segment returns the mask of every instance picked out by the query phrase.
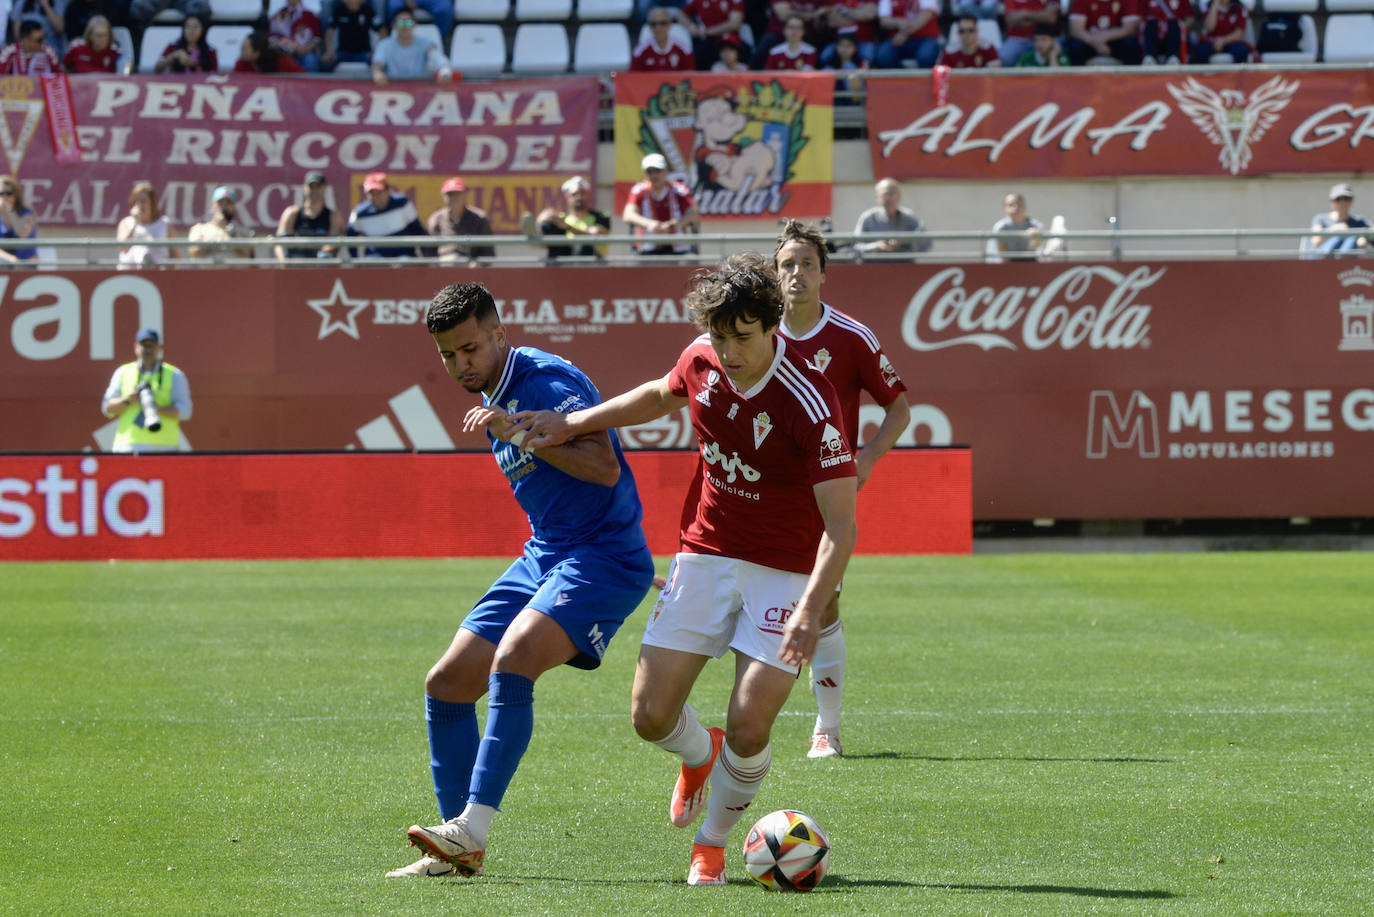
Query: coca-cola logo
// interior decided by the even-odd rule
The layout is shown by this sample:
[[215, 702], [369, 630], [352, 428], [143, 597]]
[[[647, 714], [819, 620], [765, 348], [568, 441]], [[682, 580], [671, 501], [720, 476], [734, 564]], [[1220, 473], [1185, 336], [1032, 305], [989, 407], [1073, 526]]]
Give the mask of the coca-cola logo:
[[1125, 274], [1101, 264], [1069, 267], [1044, 286], [1020, 286], [964, 288], [965, 271], [958, 266], [939, 271], [915, 292], [902, 319], [902, 336], [908, 347], [919, 352], [970, 344], [988, 351], [995, 348], [1044, 350], [1056, 347], [1066, 351], [1082, 346], [1094, 349], [1129, 349], [1148, 346], [1152, 306], [1135, 299], [1164, 275], [1166, 268], [1138, 267]]

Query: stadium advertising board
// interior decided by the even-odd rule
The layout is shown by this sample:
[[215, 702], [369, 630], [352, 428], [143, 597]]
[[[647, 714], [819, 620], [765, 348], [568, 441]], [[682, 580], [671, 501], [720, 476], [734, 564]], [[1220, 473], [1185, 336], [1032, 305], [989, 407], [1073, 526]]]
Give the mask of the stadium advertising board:
[[[1364, 516], [1374, 514], [1368, 459], [1374, 454], [1374, 271], [1356, 261], [831, 265], [824, 291], [872, 327], [910, 390], [912, 421], [901, 442], [913, 445], [970, 444], [976, 452], [973, 513], [977, 519]], [[164, 329], [167, 359], [187, 371], [196, 411], [182, 431], [196, 451], [485, 448], [485, 439], [458, 430], [472, 398], [446, 376], [422, 321], [431, 293], [456, 277], [445, 267], [318, 269], [306, 270], [85, 272], [0, 275], [0, 451], [72, 452], [108, 447], [115, 425], [99, 413], [99, 399], [116, 365], [133, 358], [135, 331], [148, 325]], [[690, 267], [586, 268], [465, 271], [490, 286], [514, 340], [571, 358], [609, 396], [666, 372], [695, 334], [681, 302]], [[694, 448], [684, 413], [623, 433], [631, 449]], [[863, 429], [872, 434], [882, 411], [868, 404]], [[207, 290], [233, 290], [211, 303]]]
[[[0, 560], [516, 556], [529, 536], [529, 526], [489, 454], [329, 454], [120, 456], [92, 455], [0, 456]], [[967, 449], [896, 450], [869, 481], [859, 510], [860, 554], [969, 553], [972, 541], [970, 455]], [[652, 550], [661, 555], [675, 553], [682, 501], [696, 461], [693, 451], [636, 452], [630, 459], [645, 509], [644, 527]]]
[[107, 233], [128, 210], [127, 196], [134, 182], [156, 175], [163, 209], [175, 226], [186, 227], [205, 218], [214, 188], [224, 184], [239, 191], [239, 219], [252, 229], [274, 228], [283, 209], [298, 201], [300, 184], [307, 171], [324, 170], [330, 182], [331, 205], [347, 210], [359, 200], [363, 175], [381, 170], [426, 213], [444, 204], [439, 188], [447, 177], [461, 175], [470, 188], [468, 204], [487, 211], [497, 232], [517, 232], [522, 213], [561, 203], [559, 184], [573, 173], [595, 179], [599, 85], [594, 77], [509, 81], [487, 84], [394, 84], [379, 88], [370, 83], [303, 77], [284, 80], [240, 74], [115, 77], [102, 74], [71, 76], [72, 119], [81, 152], [78, 161], [62, 165], [48, 132], [36, 129], [46, 105], [38, 80], [12, 76], [0, 81], [0, 106], [17, 127], [2, 132], [9, 173], [21, 175], [26, 200], [43, 226], [96, 227]]
[[1369, 171], [1369, 147], [1374, 141], [1374, 71], [1286, 71], [1240, 68], [1223, 72], [1127, 71], [1103, 75], [1060, 70], [1032, 76], [996, 77], [972, 71], [952, 71], [942, 89], [929, 76], [869, 80], [866, 112], [874, 174], [902, 179], [1013, 179], [1143, 175], [1248, 176], [1278, 173], [1363, 173]]
[[622, 210], [633, 185], [644, 178], [640, 165], [645, 154], [665, 155], [671, 177], [686, 183], [701, 214], [714, 219], [744, 219], [829, 216], [833, 170], [833, 76], [826, 74], [742, 74], [620, 73], [615, 79], [615, 210]]

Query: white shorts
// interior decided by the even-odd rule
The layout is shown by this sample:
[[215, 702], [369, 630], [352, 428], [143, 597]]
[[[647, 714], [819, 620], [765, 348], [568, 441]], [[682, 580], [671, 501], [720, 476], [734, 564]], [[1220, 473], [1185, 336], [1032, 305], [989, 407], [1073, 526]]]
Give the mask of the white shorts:
[[730, 648], [748, 657], [796, 675], [800, 667], [787, 665], [778, 658], [784, 625], [807, 587], [808, 575], [774, 569], [739, 559], [679, 552], [671, 564], [664, 589], [651, 612], [642, 644], [719, 658]]

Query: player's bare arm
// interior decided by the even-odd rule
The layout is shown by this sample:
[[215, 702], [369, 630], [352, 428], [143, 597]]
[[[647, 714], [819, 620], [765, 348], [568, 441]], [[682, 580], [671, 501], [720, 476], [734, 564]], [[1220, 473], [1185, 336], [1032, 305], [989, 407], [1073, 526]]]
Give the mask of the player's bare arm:
[[612, 486], [619, 480], [620, 468], [608, 435], [603, 432], [596, 432], [562, 444], [546, 446], [532, 446], [522, 431], [516, 429], [509, 414], [498, 408], [478, 406], [468, 410], [463, 423], [463, 432], [473, 432], [485, 426], [497, 439], [513, 443], [535, 453], [540, 460], [578, 479], [607, 486]]
[[857, 499], [856, 478], [846, 477], [819, 482], [813, 488], [825, 528], [817, 552], [816, 562], [802, 596], [784, 628], [779, 659], [789, 665], [805, 665], [811, 660], [821, 628], [822, 615], [841, 580], [857, 541], [855, 510]]
[[910, 409], [905, 393], [899, 393], [896, 399], [886, 407], [884, 419], [874, 437], [861, 449], [856, 457], [856, 464], [858, 475], [858, 489], [862, 489], [878, 460], [892, 448], [905, 430], [910, 418]]
[[541, 449], [549, 445], [557, 445], [587, 434], [644, 423], [679, 409], [687, 403], [687, 398], [674, 396], [669, 387], [668, 376], [650, 381], [594, 407], [563, 414], [547, 410], [518, 412], [511, 416], [510, 436], [523, 435], [524, 448]]

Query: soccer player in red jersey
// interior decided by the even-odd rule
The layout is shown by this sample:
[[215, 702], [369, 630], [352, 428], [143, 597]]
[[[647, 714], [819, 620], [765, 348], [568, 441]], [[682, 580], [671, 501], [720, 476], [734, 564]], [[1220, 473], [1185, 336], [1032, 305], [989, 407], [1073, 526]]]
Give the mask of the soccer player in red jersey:
[[[683, 759], [669, 809], [672, 824], [686, 828], [705, 808], [706, 816], [694, 839], [687, 882], [692, 885], [724, 885], [726, 837], [755, 796], [771, 762], [769, 741], [772, 725], [800, 671], [814, 651], [824, 609], [837, 588], [855, 544], [856, 467], [834, 390], [822, 373], [799, 358], [778, 330], [785, 306], [777, 279], [764, 257], [750, 251], [731, 256], [718, 271], [697, 277], [684, 301], [698, 327], [707, 332], [690, 344], [669, 373], [593, 408], [560, 414], [545, 411], [516, 413], [512, 430], [525, 433], [525, 447], [538, 448], [590, 433], [648, 421], [687, 406], [701, 446], [702, 480], [696, 511], [681, 533], [681, 544], [644, 634], [632, 694], [632, 720], [638, 735]], [[687, 699], [707, 661], [735, 651], [735, 679], [723, 730], [703, 728]]]
[[[858, 446], [861, 393], [867, 392], [885, 412], [878, 429], [856, 454], [857, 485], [861, 490], [878, 459], [893, 447], [908, 425], [910, 414], [904, 385], [873, 332], [862, 323], [819, 299], [827, 261], [827, 247], [822, 233], [795, 220], [788, 220], [779, 236], [773, 259], [786, 306], [778, 334], [786, 340], [789, 352], [805, 359], [826, 376], [836, 390], [847, 440]], [[808, 757], [832, 757], [841, 755], [839, 732], [846, 661], [846, 648], [836, 592], [831, 594], [821, 622], [822, 630], [811, 664], [811, 688], [819, 709]]]

